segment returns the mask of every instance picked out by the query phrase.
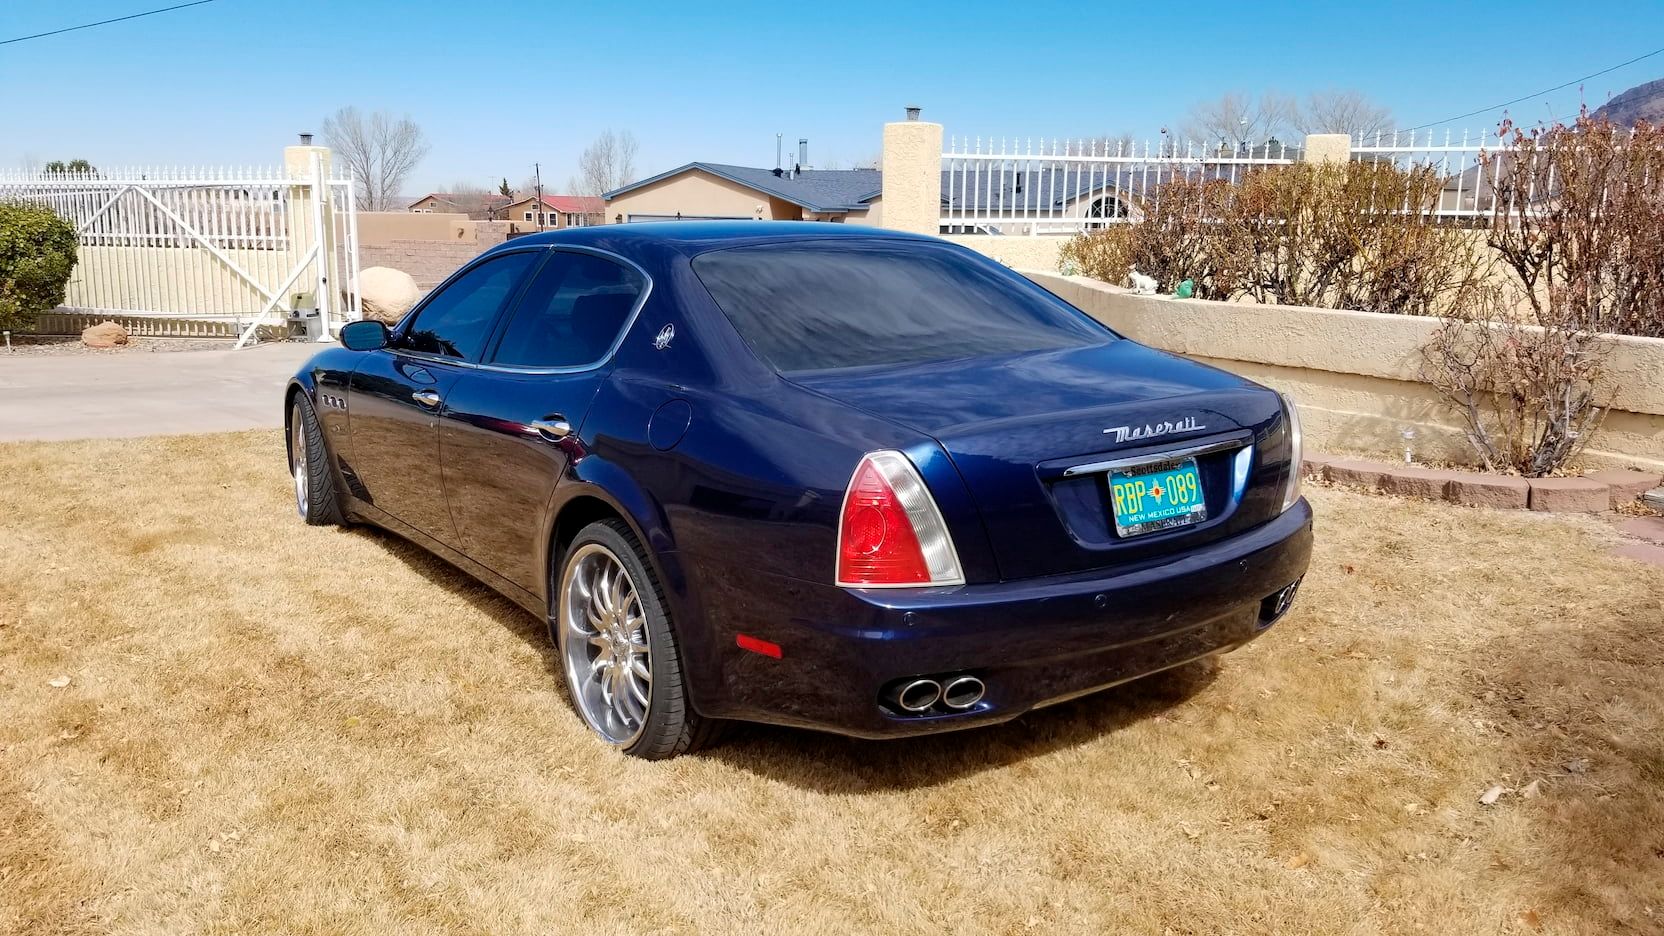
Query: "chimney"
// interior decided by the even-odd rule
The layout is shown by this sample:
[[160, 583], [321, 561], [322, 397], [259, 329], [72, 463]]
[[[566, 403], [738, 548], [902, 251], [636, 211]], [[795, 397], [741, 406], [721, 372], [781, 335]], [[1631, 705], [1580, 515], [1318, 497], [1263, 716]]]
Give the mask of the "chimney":
[[777, 177], [781, 175], [783, 163], [782, 158], [782, 134], [777, 132], [776, 137], [777, 146], [775, 174]]
[[799, 153], [798, 154], [798, 164], [800, 169], [809, 165], [808, 154], [808, 138], [800, 138], [798, 142]]
[[314, 134], [310, 132], [300, 132], [299, 135], [300, 145], [305, 146], [311, 146], [313, 143]]
[[920, 119], [921, 109], [919, 106], [905, 106], [906, 121], [916, 121]]

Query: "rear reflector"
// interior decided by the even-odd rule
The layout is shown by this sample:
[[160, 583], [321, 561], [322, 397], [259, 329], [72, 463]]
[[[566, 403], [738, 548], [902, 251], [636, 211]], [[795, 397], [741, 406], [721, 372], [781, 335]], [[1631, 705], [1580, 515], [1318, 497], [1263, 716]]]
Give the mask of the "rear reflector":
[[779, 660], [782, 656], [782, 650], [780, 646], [774, 643], [744, 634], [737, 634], [736, 643], [740, 648]]
[[895, 587], [962, 584], [964, 580], [954, 545], [936, 505], [911, 462], [899, 452], [884, 451], [867, 454], [856, 468], [847, 490], [840, 517], [836, 581], [839, 586], [866, 587]]

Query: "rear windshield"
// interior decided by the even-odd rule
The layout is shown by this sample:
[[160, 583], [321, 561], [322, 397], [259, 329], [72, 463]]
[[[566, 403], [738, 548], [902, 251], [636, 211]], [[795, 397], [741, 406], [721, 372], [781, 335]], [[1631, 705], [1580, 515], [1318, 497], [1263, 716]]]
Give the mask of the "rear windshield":
[[696, 257], [691, 263], [700, 280], [752, 349], [776, 370], [787, 372], [955, 359], [1102, 344], [1115, 335], [1058, 298], [995, 263], [949, 246], [925, 242], [831, 239], [769, 244], [718, 250]]

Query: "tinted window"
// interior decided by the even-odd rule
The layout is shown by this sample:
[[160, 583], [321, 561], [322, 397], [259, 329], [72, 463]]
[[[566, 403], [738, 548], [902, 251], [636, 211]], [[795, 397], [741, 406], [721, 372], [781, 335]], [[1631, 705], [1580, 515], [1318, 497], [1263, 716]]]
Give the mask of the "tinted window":
[[645, 283], [639, 272], [606, 258], [586, 253], [555, 251], [540, 270], [512, 314], [493, 359], [493, 363], [537, 367], [564, 367], [594, 364], [604, 357], [619, 335]]
[[528, 268], [540, 255], [536, 252], [515, 252], [491, 259], [473, 268], [435, 294], [417, 314], [400, 346], [409, 350], [465, 359], [476, 359], [488, 337], [497, 314]]
[[1096, 344], [1113, 339], [1113, 334], [1047, 292], [993, 262], [944, 245], [921, 242], [820, 240], [743, 247], [710, 252], [694, 259], [693, 268], [720, 307], [757, 354], [781, 372], [949, 359]]

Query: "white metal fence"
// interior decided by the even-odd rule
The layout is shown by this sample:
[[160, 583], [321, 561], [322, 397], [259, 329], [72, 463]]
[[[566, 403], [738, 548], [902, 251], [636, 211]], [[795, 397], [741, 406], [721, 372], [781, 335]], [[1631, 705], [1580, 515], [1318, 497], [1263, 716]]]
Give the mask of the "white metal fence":
[[[1217, 180], [1235, 184], [1255, 168], [1289, 165], [1306, 158], [1302, 146], [1273, 141], [1262, 146], [1211, 146], [1166, 140], [1160, 143], [1105, 140], [1038, 140], [1003, 138], [954, 138], [942, 153], [942, 233], [1027, 234], [1070, 234], [1114, 224], [1141, 221], [1160, 200], [1163, 185], [1176, 179]], [[1505, 192], [1511, 172], [1524, 171], [1509, 143], [1492, 133], [1442, 131], [1376, 133], [1352, 140], [1348, 156], [1353, 163], [1390, 162], [1404, 169], [1429, 167], [1441, 184], [1436, 198], [1427, 204], [1401, 207], [1431, 222], [1480, 225], [1509, 206], [1497, 203], [1499, 183]]]
[[316, 310], [324, 338], [341, 322], [359, 318], [357, 225], [351, 180], [325, 177], [316, 157], [309, 173], [298, 178], [281, 169], [170, 168], [70, 173], [0, 172], [0, 199], [44, 204], [75, 225], [79, 257], [66, 292], [65, 308], [72, 312], [111, 316], [215, 321], [232, 324], [240, 334], [239, 346], [253, 337], [259, 325]]
[[941, 232], [945, 233], [982, 234], [1066, 234], [1140, 220], [1160, 198], [1163, 185], [1177, 178], [1216, 179], [1235, 182], [1252, 167], [1287, 165], [1300, 159], [1299, 147], [1274, 141], [1260, 146], [1231, 148], [1168, 140], [1139, 144], [1126, 140], [1059, 140], [979, 137], [951, 139], [943, 155]]
[[1355, 137], [1350, 148], [1353, 161], [1389, 161], [1404, 169], [1420, 166], [1431, 167], [1442, 181], [1438, 202], [1429, 213], [1434, 219], [1489, 219], [1496, 210], [1496, 187], [1500, 177], [1509, 171], [1514, 159], [1510, 146], [1494, 134], [1430, 130], [1423, 133], [1416, 131], [1383, 132]]

